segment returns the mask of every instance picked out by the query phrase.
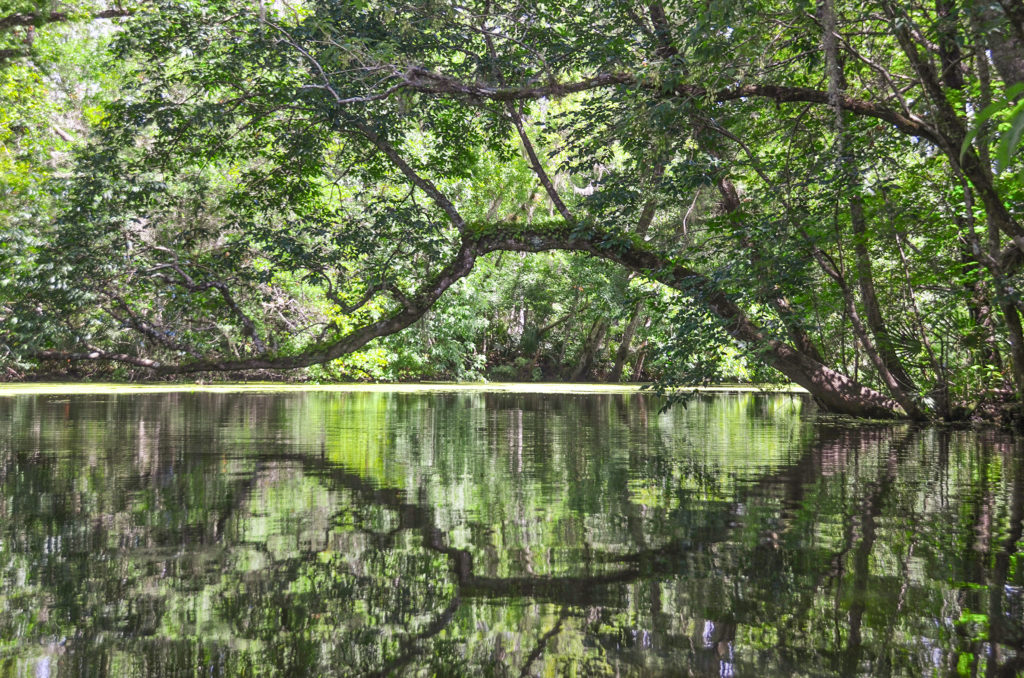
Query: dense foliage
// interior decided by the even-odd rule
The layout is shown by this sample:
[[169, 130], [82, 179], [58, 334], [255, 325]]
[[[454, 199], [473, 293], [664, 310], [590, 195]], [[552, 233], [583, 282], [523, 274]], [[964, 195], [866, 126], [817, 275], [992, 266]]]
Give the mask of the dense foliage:
[[29, 3], [0, 20], [3, 39], [0, 183], [4, 194], [0, 339], [9, 376], [41, 371], [114, 369], [123, 377], [304, 369], [313, 378], [661, 379], [664, 384], [727, 379], [795, 381], [831, 410], [869, 416], [960, 417], [993, 400], [1021, 401], [1024, 394], [1024, 340], [1018, 284], [1024, 236], [1020, 215], [1021, 165], [1014, 152], [1024, 129], [1019, 83], [1024, 80], [1024, 8], [1017, 2], [772, 1], [560, 2], [317, 1], [266, 3], [216, 0], [62, 7]]

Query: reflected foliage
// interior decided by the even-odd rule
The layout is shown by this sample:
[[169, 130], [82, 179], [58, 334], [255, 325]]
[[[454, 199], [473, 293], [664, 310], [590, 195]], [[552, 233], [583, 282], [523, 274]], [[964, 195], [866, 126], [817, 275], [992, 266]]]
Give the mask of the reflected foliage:
[[1018, 442], [998, 434], [887, 426], [851, 426], [816, 415], [805, 401], [792, 396], [705, 396], [663, 415], [654, 396], [634, 395], [304, 393], [32, 397], [0, 398], [0, 676], [471, 675], [1013, 675], [1024, 668], [1024, 576], [1018, 567], [1024, 500], [1024, 462]]

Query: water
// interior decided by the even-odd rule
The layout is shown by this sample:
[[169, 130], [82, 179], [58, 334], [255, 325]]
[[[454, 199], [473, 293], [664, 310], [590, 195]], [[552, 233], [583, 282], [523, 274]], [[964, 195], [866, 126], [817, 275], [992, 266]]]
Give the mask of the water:
[[1019, 552], [1024, 515], [1024, 448], [1019, 440], [1001, 433], [855, 424], [818, 415], [796, 396], [715, 396], [660, 415], [652, 395], [308, 393], [36, 396], [0, 398], [0, 676], [55, 676], [640, 675], [753, 676], [775, 675], [1014, 675], [1024, 669], [1024, 563]]

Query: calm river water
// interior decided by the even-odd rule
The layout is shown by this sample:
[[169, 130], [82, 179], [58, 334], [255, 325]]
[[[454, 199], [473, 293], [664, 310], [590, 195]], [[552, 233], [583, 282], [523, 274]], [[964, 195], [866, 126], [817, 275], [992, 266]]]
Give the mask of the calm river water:
[[800, 396], [713, 396], [660, 415], [658, 399], [647, 395], [441, 394], [303, 392], [283, 393], [26, 396], [0, 398], [0, 676], [516, 676], [1015, 675], [1024, 669], [1024, 560], [1020, 551], [1024, 510], [1024, 442], [1004, 433], [856, 424], [820, 416]]

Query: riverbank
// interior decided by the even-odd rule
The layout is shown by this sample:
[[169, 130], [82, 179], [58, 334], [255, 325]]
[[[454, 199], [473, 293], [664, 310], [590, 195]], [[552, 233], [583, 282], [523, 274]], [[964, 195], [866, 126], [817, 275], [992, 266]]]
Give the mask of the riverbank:
[[[325, 384], [262, 382], [238, 382], [207, 384], [185, 383], [40, 382], [36, 383], [0, 383], [0, 397], [26, 395], [116, 394], [194, 392], [230, 393], [235, 392], [284, 392], [305, 391], [426, 393], [465, 392], [577, 394], [620, 394], [641, 392], [647, 385], [638, 383], [620, 384], [590, 383], [532, 383], [506, 382], [470, 383], [441, 382], [373, 384], [361, 383]], [[804, 389], [794, 385], [762, 386], [736, 385], [686, 387], [679, 392], [720, 393], [807, 393]]]

